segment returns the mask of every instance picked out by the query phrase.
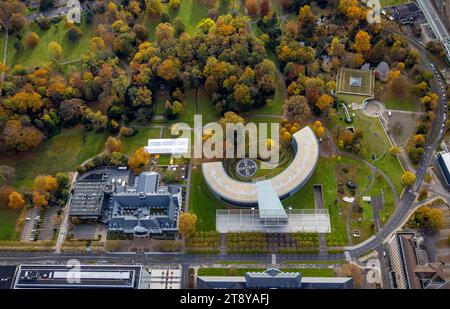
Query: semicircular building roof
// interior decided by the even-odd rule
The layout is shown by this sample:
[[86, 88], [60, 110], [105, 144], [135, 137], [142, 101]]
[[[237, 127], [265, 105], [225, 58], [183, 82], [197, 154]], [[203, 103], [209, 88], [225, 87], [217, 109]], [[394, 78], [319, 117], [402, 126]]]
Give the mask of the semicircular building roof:
[[[295, 155], [289, 167], [277, 175], [270, 179], [272, 185], [280, 199], [284, 199], [300, 189], [309, 179], [314, 171], [318, 160], [319, 150], [317, 140], [314, 133], [310, 127], [306, 127], [293, 134], [292, 142], [295, 150]], [[226, 202], [242, 206], [258, 205], [258, 197], [256, 183], [239, 181], [232, 178], [226, 173], [222, 162], [210, 162], [202, 164], [202, 169], [203, 175], [208, 186], [212, 192]]]

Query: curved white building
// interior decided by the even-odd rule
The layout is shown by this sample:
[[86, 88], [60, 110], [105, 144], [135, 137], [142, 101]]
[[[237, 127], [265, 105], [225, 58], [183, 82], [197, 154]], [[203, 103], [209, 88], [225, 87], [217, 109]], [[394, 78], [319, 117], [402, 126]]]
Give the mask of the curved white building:
[[[318, 143], [315, 135], [310, 127], [305, 127], [294, 134], [292, 139], [295, 155], [289, 167], [279, 174], [272, 178], [264, 181], [270, 181], [279, 199], [284, 199], [290, 196], [296, 192], [309, 180], [315, 169], [317, 163], [319, 152]], [[238, 206], [257, 206], [261, 198], [258, 197], [257, 183], [239, 181], [232, 178], [225, 171], [222, 162], [202, 163], [202, 171], [206, 182], [211, 191], [219, 198], [227, 203]]]

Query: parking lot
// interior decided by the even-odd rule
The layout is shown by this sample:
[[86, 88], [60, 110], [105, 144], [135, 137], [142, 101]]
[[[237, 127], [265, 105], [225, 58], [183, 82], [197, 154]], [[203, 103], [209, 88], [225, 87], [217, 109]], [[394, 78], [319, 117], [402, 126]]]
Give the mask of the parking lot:
[[35, 208], [33, 207], [28, 209], [27, 212], [24, 225], [21, 234], [20, 242], [30, 242], [38, 240], [41, 241], [48, 241], [52, 240], [54, 233], [54, 229], [59, 227], [58, 213], [59, 207], [57, 206], [51, 206], [44, 210], [40, 208]]

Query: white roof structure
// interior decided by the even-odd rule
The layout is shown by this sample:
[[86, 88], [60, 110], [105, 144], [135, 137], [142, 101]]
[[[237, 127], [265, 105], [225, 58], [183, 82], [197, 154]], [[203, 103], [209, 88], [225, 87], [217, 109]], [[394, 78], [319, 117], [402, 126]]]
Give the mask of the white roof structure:
[[[306, 127], [293, 134], [293, 142], [296, 152], [290, 166], [282, 172], [274, 177], [268, 180], [272, 185], [278, 197], [283, 199], [291, 195], [297, 191], [308, 181], [315, 169], [318, 160], [319, 150], [316, 136], [310, 127]], [[230, 204], [241, 206], [254, 206], [258, 205], [258, 196], [256, 183], [239, 181], [232, 178], [225, 171], [222, 162], [202, 163], [202, 171], [206, 182], [212, 192], [222, 200]]]
[[350, 86], [352, 86], [361, 87], [362, 83], [362, 78], [360, 77], [350, 77]]
[[148, 145], [144, 147], [145, 151], [151, 154], [184, 154], [188, 153], [189, 147], [189, 138], [170, 138], [165, 139], [148, 139]]
[[260, 219], [265, 221], [266, 220], [287, 220], [287, 215], [285, 210], [283, 206], [274, 189], [270, 180], [264, 180], [256, 183], [257, 192], [258, 200], [258, 204]]
[[296, 232], [309, 233], [330, 233], [331, 229], [330, 218], [328, 209], [290, 209], [287, 215], [287, 219], [282, 218], [278, 219], [271, 219], [267, 221], [260, 220], [261, 215], [259, 210], [241, 209], [220, 209], [216, 211], [216, 229], [219, 233], [238, 232], [292, 233]]

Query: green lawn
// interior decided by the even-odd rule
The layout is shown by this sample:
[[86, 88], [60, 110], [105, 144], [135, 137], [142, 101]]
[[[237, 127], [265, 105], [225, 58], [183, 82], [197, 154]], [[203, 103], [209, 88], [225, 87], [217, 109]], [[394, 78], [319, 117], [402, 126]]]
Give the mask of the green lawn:
[[199, 87], [197, 95], [198, 110], [198, 114], [202, 114], [203, 125], [204, 125], [210, 122], [217, 121], [220, 117], [220, 116], [211, 100], [209, 96], [205, 91], [203, 87]]
[[337, 189], [334, 167], [334, 160], [321, 157], [319, 158], [316, 169], [311, 178], [304, 187], [292, 196], [286, 199], [282, 202], [285, 208], [292, 207], [295, 209], [312, 209], [315, 207], [314, 202], [313, 185], [318, 184], [322, 185], [324, 205], [329, 211], [331, 227], [331, 234], [328, 235], [328, 238], [345, 244], [347, 243], [347, 235], [345, 223], [345, 219], [339, 213], [339, 202], [337, 199]]
[[160, 128], [138, 128], [139, 132], [135, 135], [131, 137], [121, 137], [122, 147], [122, 153], [129, 156], [133, 154], [135, 151], [137, 149], [144, 146], [147, 146], [148, 139], [153, 138], [159, 138], [160, 134]]
[[93, 131], [89, 131], [83, 135], [83, 144], [88, 147], [82, 147], [80, 152], [78, 156], [78, 162], [82, 163], [86, 160], [93, 157], [102, 151], [108, 135], [106, 132], [98, 133]]
[[1, 204], [0, 209], [0, 240], [14, 240], [17, 238], [17, 234], [15, 231], [16, 223], [19, 216], [20, 216], [21, 210], [15, 210], [6, 208], [6, 206]]
[[333, 160], [327, 159], [320, 156], [317, 165], [317, 166], [310, 180], [296, 193], [282, 202], [285, 207], [292, 207], [295, 209], [314, 209], [314, 204], [313, 185], [321, 183], [323, 192], [325, 205], [329, 207], [334, 204], [336, 197], [336, 182], [334, 170], [334, 164]]
[[360, 95], [342, 94], [338, 94], [337, 97], [343, 100], [348, 104], [354, 103], [361, 104], [367, 99], [371, 97], [368, 96]]
[[395, 97], [384, 100], [385, 107], [388, 109], [397, 110], [411, 111], [413, 112], [418, 111], [419, 103], [419, 102], [418, 98], [411, 95], [406, 98], [402, 97]]
[[[261, 268], [200, 268], [198, 271], [198, 276], [244, 276], [248, 272], [263, 272], [267, 269]], [[334, 269], [326, 268], [322, 268], [318, 269], [314, 268], [281, 268], [280, 270], [284, 272], [300, 272], [303, 277], [335, 277], [336, 275]]]
[[87, 133], [85, 138], [79, 127], [70, 129], [65, 129], [59, 134], [44, 142], [36, 148], [9, 156], [4, 155], [0, 156], [0, 160], [1, 164], [6, 164], [15, 167], [15, 177], [11, 185], [20, 190], [27, 190], [31, 189], [34, 178], [38, 175], [43, 174], [54, 174], [61, 171], [66, 172], [75, 170], [77, 166], [89, 156], [101, 152], [103, 148], [103, 140], [106, 139], [106, 134], [99, 134], [92, 132]]
[[201, 170], [201, 166], [199, 165], [192, 172], [190, 189], [189, 204], [189, 212], [195, 213], [197, 216], [197, 230], [207, 231], [211, 230], [215, 230], [216, 209], [225, 209], [226, 205], [215, 197], [211, 192], [204, 180]]
[[[394, 184], [397, 190], [397, 193], [400, 194], [403, 188], [400, 180], [403, 173], [403, 169], [397, 157], [390, 154], [389, 152], [390, 142], [378, 118], [374, 118], [366, 116], [360, 113], [355, 117], [354, 125], [364, 131], [363, 146], [367, 151], [363, 152], [362, 155], [367, 161], [371, 162], [386, 173], [390, 178]], [[380, 153], [381, 146], [380, 139], [385, 146], [386, 151], [382, 157], [374, 161], [370, 158], [372, 153]]]
[[381, 7], [383, 8], [387, 6], [391, 6], [403, 4], [410, 2], [410, 0], [381, 0]]
[[79, 27], [82, 32], [82, 36], [78, 42], [72, 43], [67, 36], [67, 29], [65, 25], [65, 19], [56, 24], [52, 24], [52, 27], [46, 31], [41, 30], [38, 26], [33, 23], [26, 26], [18, 33], [22, 38], [22, 42], [25, 46], [25, 39], [27, 32], [36, 32], [40, 37], [40, 43], [34, 48], [29, 50], [26, 46], [22, 53], [17, 53], [14, 47], [14, 44], [18, 39], [17, 35], [11, 35], [8, 43], [7, 64], [11, 67], [16, 64], [19, 64], [27, 66], [35, 66], [44, 64], [51, 60], [48, 50], [48, 44], [53, 41], [59, 42], [63, 50], [61, 61], [73, 60], [77, 59], [88, 50], [89, 42], [91, 38], [95, 35], [96, 24], [89, 25], [83, 21]]
[[168, 91], [157, 91], [155, 95], [156, 99], [154, 101], [155, 106], [154, 109], [154, 114], [157, 115], [164, 115], [165, 109], [165, 102], [170, 99], [169, 94], [166, 92]]
[[171, 22], [175, 17], [179, 17], [183, 20], [185, 27], [185, 31], [191, 34], [195, 34], [198, 30], [197, 25], [199, 22], [201, 20], [208, 17], [208, 12], [209, 8], [205, 5], [203, 5], [200, 1], [196, 0], [183, 0], [179, 9], [175, 10], [170, 9], [168, 5], [165, 5], [165, 9], [171, 18]]
[[384, 224], [392, 213], [394, 211], [395, 205], [394, 195], [387, 182], [380, 174], [377, 174], [375, 183], [370, 192], [370, 196], [384, 196], [384, 209], [380, 211], [380, 215], [381, 223]]

